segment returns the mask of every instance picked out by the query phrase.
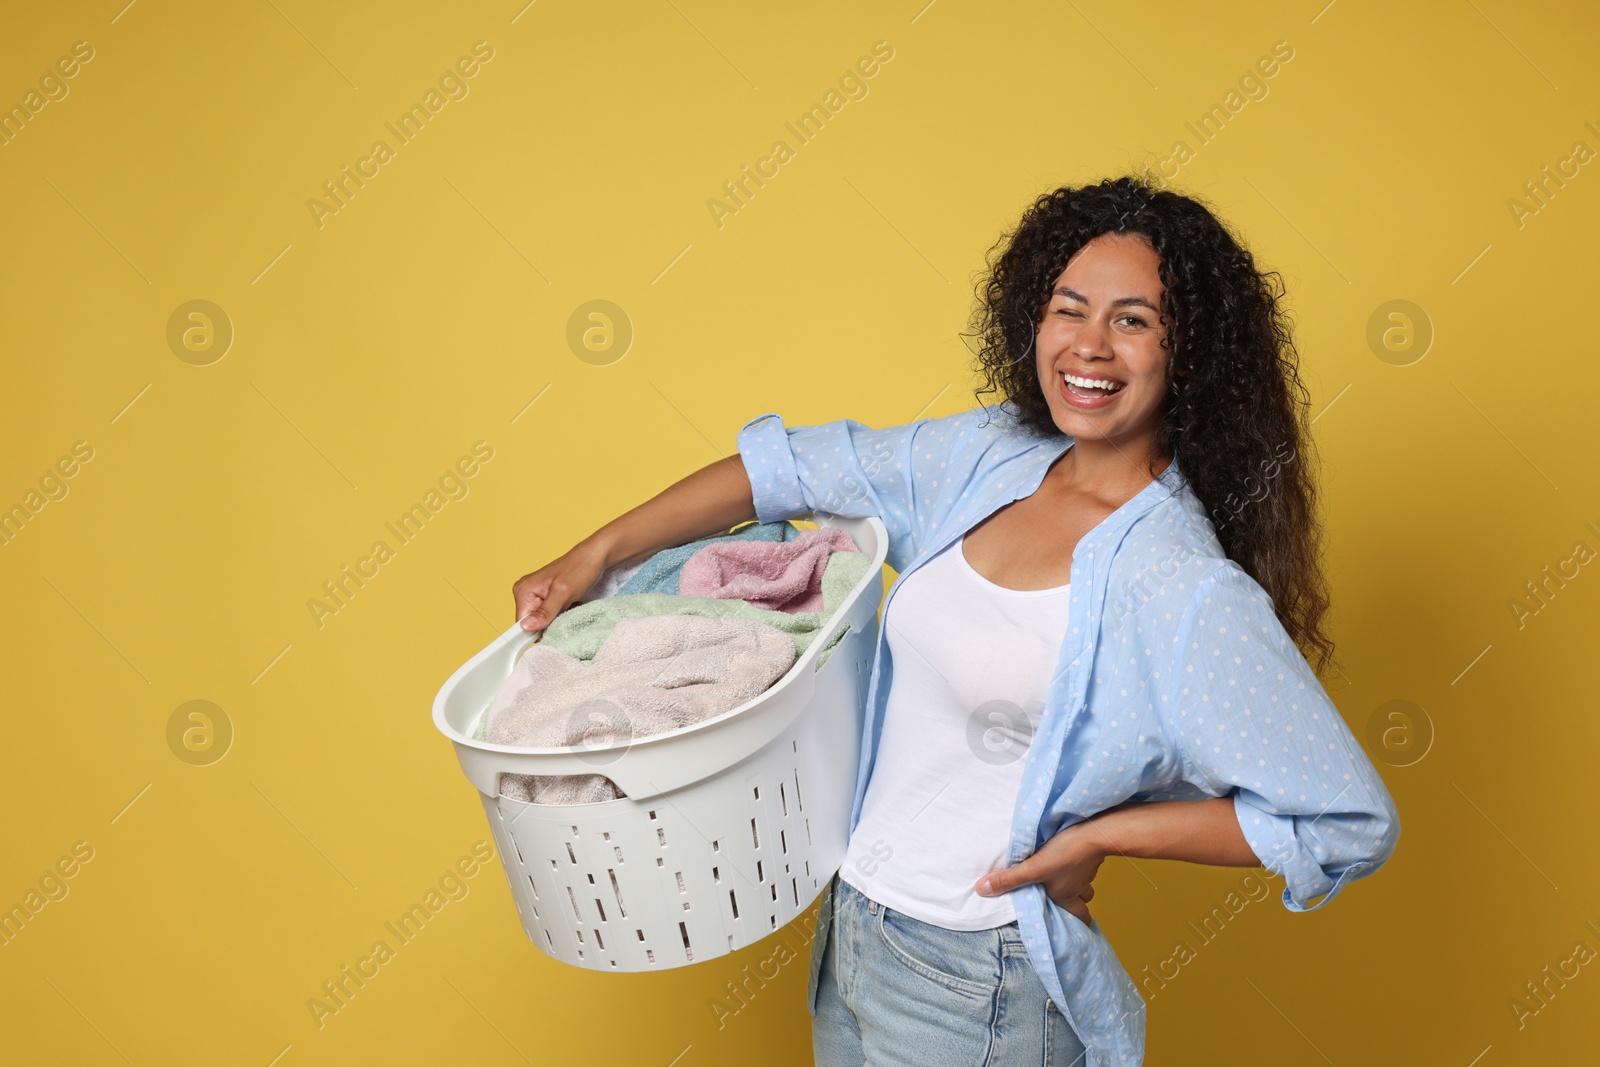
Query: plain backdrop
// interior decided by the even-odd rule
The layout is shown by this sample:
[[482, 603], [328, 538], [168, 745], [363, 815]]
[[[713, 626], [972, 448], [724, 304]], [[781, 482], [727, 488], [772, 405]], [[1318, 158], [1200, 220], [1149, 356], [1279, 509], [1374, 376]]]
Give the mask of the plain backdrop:
[[[1597, 733], [1592, 665], [1600, 606], [1593, 261], [1600, 201], [1596, 12], [1582, 4], [1245, 2], [1203, 12], [1175, 2], [730, 4], [709, 0], [349, 5], [117, 1], [11, 9], [0, 37], [0, 106], [17, 106], [0, 147], [5, 256], [0, 257], [0, 507], [24, 509], [0, 545], [5, 724], [0, 794], [0, 906], [39, 904], [0, 947], [6, 1057], [31, 1064], [810, 1064], [804, 952], [731, 1014], [717, 1000], [778, 942], [663, 975], [598, 975], [554, 962], [526, 939], [495, 861], [402, 947], [385, 930], [489, 835], [482, 809], [428, 713], [440, 683], [512, 620], [510, 585], [611, 518], [733, 449], [737, 427], [766, 410], [800, 426], [849, 416], [879, 427], [974, 406], [971, 354], [961, 339], [986, 251], [1038, 193], [1147, 166], [1210, 203], [1286, 286], [1317, 417], [1340, 667], [1327, 686], [1399, 802], [1404, 834], [1389, 866], [1312, 915], [1254, 900], [1208, 941], [1195, 928], [1249, 871], [1111, 861], [1093, 909], [1135, 979], [1188, 944], [1193, 955], [1150, 1000], [1148, 1063], [1516, 1064], [1579, 1063], [1593, 1051], [1600, 888], [1591, 790]], [[309, 1004], [384, 938], [395, 956], [331, 1017]], [[386, 528], [417, 503], [431, 516], [407, 543]], [[189, 701], [205, 701], [213, 737], [183, 738]], [[481, 442], [493, 455], [471, 477], [440, 483]], [[405, 141], [389, 128], [416, 104], [427, 121]], [[804, 142], [791, 128], [816, 105], [827, 118]], [[329, 600], [347, 565], [371, 576]]]

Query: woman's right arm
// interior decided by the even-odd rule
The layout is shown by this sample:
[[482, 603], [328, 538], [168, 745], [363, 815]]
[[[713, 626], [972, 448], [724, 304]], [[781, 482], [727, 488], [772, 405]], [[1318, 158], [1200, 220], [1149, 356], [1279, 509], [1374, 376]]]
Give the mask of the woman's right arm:
[[812, 513], [852, 518], [878, 515], [888, 530], [887, 564], [900, 573], [916, 555], [927, 533], [952, 509], [995, 433], [975, 425], [977, 410], [877, 429], [850, 418], [810, 426], [788, 427], [775, 412], [749, 419], [737, 434], [737, 452], [690, 475], [648, 501], [607, 524], [557, 560], [518, 580], [512, 591], [523, 630], [542, 630], [556, 614], [592, 590], [606, 569], [642, 560], [658, 551], [722, 532], [745, 521], [775, 522]]
[[558, 613], [590, 591], [607, 569], [647, 559], [658, 551], [726, 531], [735, 525], [757, 518], [752, 488], [741, 454], [735, 453], [692, 473], [645, 502], [608, 523], [554, 561], [518, 579], [513, 588], [516, 614], [524, 630], [533, 631], [543, 629]]

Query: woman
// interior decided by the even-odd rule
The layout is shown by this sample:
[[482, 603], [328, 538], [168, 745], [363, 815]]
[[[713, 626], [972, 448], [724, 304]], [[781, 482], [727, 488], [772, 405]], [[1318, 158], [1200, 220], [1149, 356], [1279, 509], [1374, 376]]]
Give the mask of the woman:
[[1388, 860], [1400, 831], [1393, 800], [1312, 672], [1330, 663], [1303, 387], [1279, 292], [1211, 212], [1192, 199], [1124, 177], [1040, 196], [992, 263], [974, 319], [988, 391], [1004, 395], [1000, 405], [878, 430], [849, 419], [790, 429], [775, 414], [754, 418], [738, 431], [738, 454], [693, 474], [515, 585], [517, 611], [531, 631], [589, 590], [604, 570], [753, 518], [766, 522], [815, 512], [883, 518], [898, 579], [886, 598], [846, 860], [820, 903], [809, 993], [818, 1065], [1141, 1064], [1144, 1002], [1090, 913], [1094, 876], [1107, 855], [1266, 868], [1287, 880], [1282, 902], [1292, 911], [1314, 910]]

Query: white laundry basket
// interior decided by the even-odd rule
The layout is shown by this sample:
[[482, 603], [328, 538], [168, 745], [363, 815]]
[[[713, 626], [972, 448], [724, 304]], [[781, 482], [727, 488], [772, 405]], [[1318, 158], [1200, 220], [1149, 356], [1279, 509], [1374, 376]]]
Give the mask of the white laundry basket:
[[[721, 715], [665, 734], [582, 750], [504, 746], [473, 738], [474, 726], [535, 636], [515, 625], [453, 674], [433, 701], [433, 723], [453, 744], [464, 772], [480, 794], [526, 934], [542, 951], [566, 963], [603, 971], [632, 972], [671, 968], [722, 956], [771, 934], [807, 909], [844, 860], [868, 685], [875, 653], [888, 533], [880, 518], [805, 517], [846, 532], [872, 561], [865, 575], [785, 676], [758, 697]], [[585, 805], [535, 805], [499, 795], [502, 773], [548, 775], [605, 774], [625, 796]]]

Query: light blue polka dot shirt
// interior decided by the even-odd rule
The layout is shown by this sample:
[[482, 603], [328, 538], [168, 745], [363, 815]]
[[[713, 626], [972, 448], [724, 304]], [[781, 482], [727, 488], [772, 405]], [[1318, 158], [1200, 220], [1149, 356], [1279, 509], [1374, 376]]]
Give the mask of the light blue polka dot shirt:
[[[1060, 830], [1126, 800], [1200, 799], [1231, 795], [1243, 834], [1265, 867], [1286, 881], [1282, 902], [1290, 911], [1310, 911], [1330, 903], [1346, 884], [1371, 874], [1390, 857], [1400, 832], [1397, 810], [1380, 777], [1277, 618], [1266, 592], [1223, 552], [1203, 508], [1174, 464], [1080, 540], [1073, 555], [1068, 627], [1038, 729], [1029, 748], [1012, 824], [1008, 863], [1020, 861]], [[761, 522], [821, 514], [880, 517], [889, 531], [888, 564], [900, 573], [884, 607], [910, 572], [1005, 504], [1032, 494], [1072, 438], [1027, 432], [1001, 406], [990, 406], [877, 430], [852, 419], [788, 428], [775, 412], [749, 420], [736, 437]], [[1135, 1067], [1144, 1060], [1144, 1000], [1097, 924], [1088, 926], [1050, 901], [1041, 885], [1012, 890], [1021, 934], [1043, 985], [1089, 1050], [1088, 1067]], [[894, 664], [880, 629], [850, 827], [854, 830], [875, 759]]]

